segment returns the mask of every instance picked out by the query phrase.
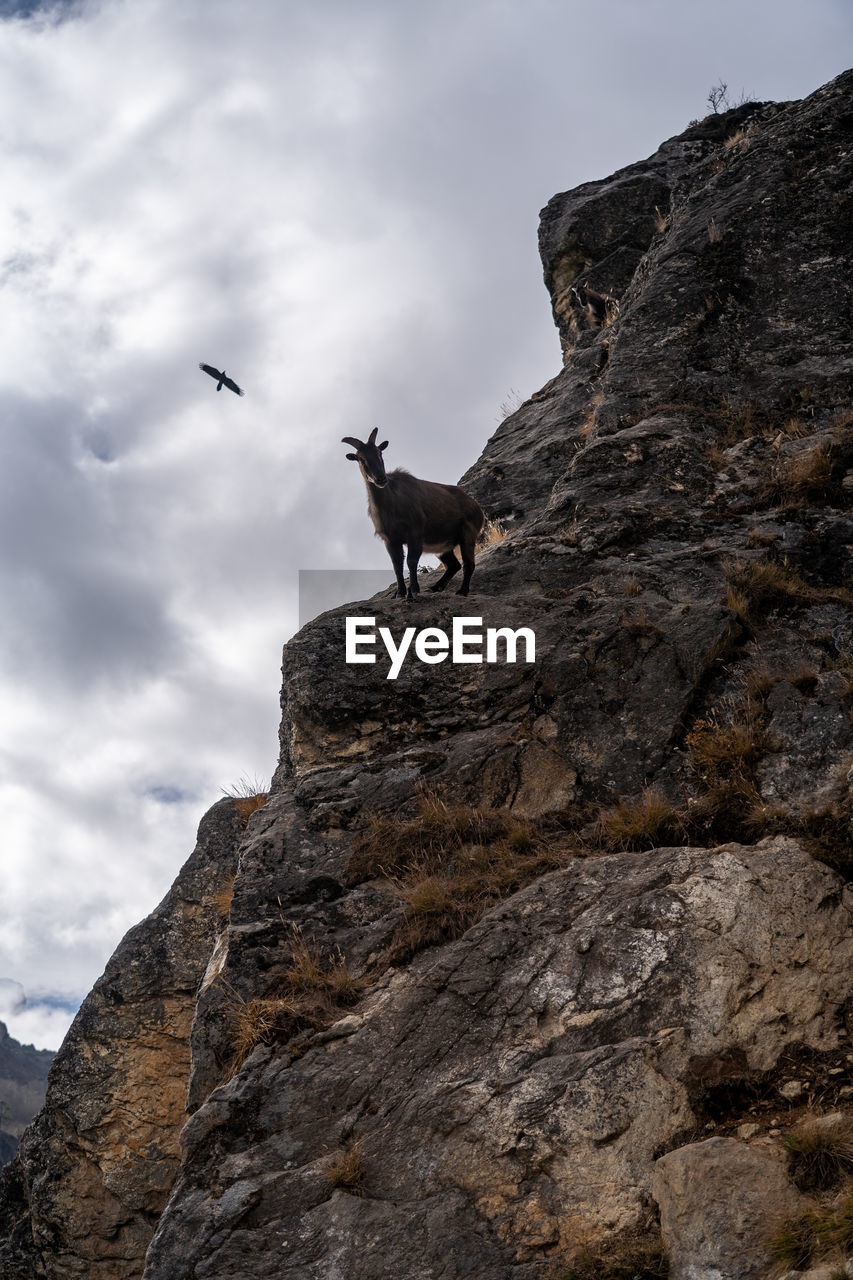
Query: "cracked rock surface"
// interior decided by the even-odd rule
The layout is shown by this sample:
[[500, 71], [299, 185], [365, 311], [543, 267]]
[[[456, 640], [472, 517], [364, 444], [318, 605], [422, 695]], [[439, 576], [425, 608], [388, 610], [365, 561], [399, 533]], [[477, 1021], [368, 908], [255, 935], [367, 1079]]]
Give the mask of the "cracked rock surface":
[[[148, 1254], [146, 1280], [184, 1275], [387, 1276], [391, 1257], [399, 1275], [445, 1275], [448, 1249], [472, 1277], [537, 1276], [548, 1253], [640, 1224], [651, 1210], [654, 1155], [695, 1130], [693, 1100], [721, 1060], [739, 1053], [745, 1069], [765, 1070], [791, 1039], [820, 1049], [835, 1046], [853, 964], [852, 897], [841, 893], [837, 877], [791, 842], [773, 839], [751, 849], [733, 845], [715, 851], [680, 849], [586, 860], [543, 878], [492, 910], [460, 940], [379, 981], [338, 1036], [309, 1045], [296, 1061], [261, 1046], [232, 1081], [213, 1092], [184, 1131], [184, 1168]], [[333, 1188], [323, 1170], [331, 1155], [356, 1142], [364, 1152], [366, 1175], [363, 1197]]]

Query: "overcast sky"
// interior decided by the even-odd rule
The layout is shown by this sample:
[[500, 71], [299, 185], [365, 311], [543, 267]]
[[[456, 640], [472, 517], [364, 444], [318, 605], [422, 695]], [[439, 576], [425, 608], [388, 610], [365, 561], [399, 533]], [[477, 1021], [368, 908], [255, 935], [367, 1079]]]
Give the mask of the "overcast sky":
[[[240, 778], [268, 780], [276, 762], [281, 643], [296, 629], [298, 569], [387, 566], [367, 519], [361, 481], [339, 441], [378, 426], [389, 439], [388, 464], [451, 483], [475, 460], [509, 400], [529, 395], [559, 369], [559, 346], [536, 250], [538, 211], [553, 194], [642, 158], [707, 110], [707, 91], [724, 79], [733, 98], [800, 99], [846, 68], [853, 17], [845, 0], [358, 0], [91, 0], [47, 9], [0, 0], [0, 600], [0, 840], [0, 1015], [18, 1039], [53, 1049], [123, 933], [156, 905], [192, 848], [201, 813]], [[241, 400], [198, 371], [200, 359], [225, 368], [247, 391]]]

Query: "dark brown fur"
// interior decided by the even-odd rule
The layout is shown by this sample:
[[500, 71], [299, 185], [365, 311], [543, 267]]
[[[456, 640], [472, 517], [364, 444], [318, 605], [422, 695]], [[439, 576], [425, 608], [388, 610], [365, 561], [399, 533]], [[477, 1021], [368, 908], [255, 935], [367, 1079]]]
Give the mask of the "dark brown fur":
[[615, 298], [592, 289], [587, 285], [582, 283], [572, 287], [572, 293], [576, 304], [581, 311], [589, 328], [600, 328], [608, 318], [613, 316], [618, 307], [618, 302]]
[[[381, 453], [388, 444], [375, 445], [375, 428], [367, 443], [348, 437], [343, 440], [358, 450], [347, 457], [358, 462], [368, 490], [369, 512], [378, 536], [383, 539], [393, 564], [397, 581], [397, 596], [412, 600], [420, 592], [417, 576], [419, 558], [424, 551], [438, 555], [446, 572], [429, 590], [440, 592], [462, 567], [463, 579], [458, 594], [467, 595], [475, 564], [475, 543], [484, 523], [484, 515], [478, 503], [460, 488], [419, 479], [400, 469], [386, 473]], [[404, 545], [409, 576], [408, 590], [404, 578]], [[457, 545], [463, 558], [461, 566], [454, 552]]]

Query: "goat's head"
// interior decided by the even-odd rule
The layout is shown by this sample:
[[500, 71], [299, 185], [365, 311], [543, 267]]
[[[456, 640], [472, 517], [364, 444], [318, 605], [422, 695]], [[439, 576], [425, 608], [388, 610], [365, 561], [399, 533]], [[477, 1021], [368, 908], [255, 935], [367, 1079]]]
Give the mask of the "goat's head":
[[343, 437], [342, 442], [352, 445], [356, 449], [356, 453], [347, 453], [347, 458], [358, 462], [366, 482], [382, 489], [388, 483], [382, 453], [387, 448], [388, 440], [377, 446], [375, 442], [378, 428], [374, 428], [367, 442], [363, 442], [353, 437]]

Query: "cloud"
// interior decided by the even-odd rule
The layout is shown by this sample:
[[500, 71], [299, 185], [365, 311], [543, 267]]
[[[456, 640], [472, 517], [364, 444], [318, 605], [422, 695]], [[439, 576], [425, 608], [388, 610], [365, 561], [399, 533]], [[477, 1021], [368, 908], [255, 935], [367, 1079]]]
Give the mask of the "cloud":
[[[0, 971], [42, 1002], [28, 1007], [32, 1036], [57, 1033], [127, 928], [155, 906], [190, 851], [201, 812], [241, 776], [269, 777], [275, 763], [281, 642], [296, 628], [298, 570], [388, 568], [366, 515], [363, 490], [339, 440], [381, 426], [391, 462], [430, 478], [453, 480], [475, 460], [512, 388], [529, 395], [558, 369], [559, 348], [536, 252], [537, 211], [553, 193], [639, 158], [704, 110], [705, 91], [722, 76], [765, 97], [799, 97], [833, 75], [850, 19], [829, 0], [809, 6], [721, 1], [696, 40], [692, 11], [670, 0], [599, 7], [553, 0], [392, 1], [260, 0], [246, 8], [216, 0], [83, 0], [67, 7], [0, 7], [0, 350], [0, 593], [0, 795], [4, 816], [4, 895], [0, 918]], [[244, 400], [218, 393], [197, 362], [225, 366], [247, 392]]]
[[38, 1049], [53, 1047], [60, 1043], [72, 1020], [77, 1007], [66, 1005], [52, 997], [41, 1000], [28, 1000], [21, 985], [8, 980], [0, 980], [0, 1019], [6, 1026], [11, 1036], [23, 1045], [31, 1045]]

